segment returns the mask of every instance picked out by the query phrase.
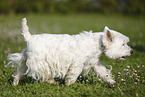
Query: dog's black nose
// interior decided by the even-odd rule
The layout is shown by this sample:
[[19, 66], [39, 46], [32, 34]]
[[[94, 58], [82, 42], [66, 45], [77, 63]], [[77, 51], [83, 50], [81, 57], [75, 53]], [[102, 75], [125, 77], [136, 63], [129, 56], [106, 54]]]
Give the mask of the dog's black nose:
[[130, 53], [133, 54], [133, 50], [131, 50]]

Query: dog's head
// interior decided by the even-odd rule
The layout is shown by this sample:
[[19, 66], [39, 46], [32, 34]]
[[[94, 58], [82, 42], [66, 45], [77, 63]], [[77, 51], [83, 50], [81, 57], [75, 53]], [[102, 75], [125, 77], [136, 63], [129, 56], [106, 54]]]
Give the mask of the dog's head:
[[117, 59], [115, 58], [125, 59], [125, 56], [130, 56], [133, 52], [133, 50], [126, 44], [129, 42], [129, 38], [126, 36], [120, 33], [113, 30], [111, 30], [106, 26], [104, 30], [104, 33], [106, 34], [104, 34], [102, 39], [103, 43], [103, 44], [105, 47], [105, 52], [106, 56], [108, 56], [110, 58]]

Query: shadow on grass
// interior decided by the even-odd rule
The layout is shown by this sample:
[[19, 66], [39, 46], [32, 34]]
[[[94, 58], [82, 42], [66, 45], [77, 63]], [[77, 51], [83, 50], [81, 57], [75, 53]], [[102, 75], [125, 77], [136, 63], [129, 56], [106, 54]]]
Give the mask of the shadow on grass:
[[[33, 83], [37, 81], [35, 80], [31, 77], [23, 76], [23, 78], [19, 81], [19, 85], [25, 85], [27, 82], [28, 84]], [[11, 76], [8, 80], [8, 83], [13, 84], [14, 77]]]
[[[79, 76], [75, 83], [84, 84], [89, 85], [87, 84], [92, 85], [97, 85], [95, 84], [100, 85], [104, 87], [113, 88], [113, 85], [110, 84], [105, 82], [106, 83], [101, 83], [100, 81], [96, 80], [96, 78], [95, 79], [91, 76], [87, 77], [80, 76], [82, 77]], [[41, 82], [36, 80], [31, 77], [29, 77], [25, 75], [26, 76], [22, 76], [24, 77], [19, 81], [19, 85], [21, 86], [25, 86], [27, 84], [32, 84], [36, 82], [38, 82], [40, 85]], [[58, 82], [59, 85], [67, 85], [65, 84], [66, 80], [65, 78], [63, 79], [59, 77], [53, 79]], [[10, 78], [9, 76], [8, 83], [12, 85], [13, 85], [13, 80], [15, 79], [11, 76]], [[95, 74], [94, 77], [97, 77], [96, 76]], [[82, 95], [85, 96], [85, 95], [86, 94]], [[100, 84], [97, 84], [98, 83]]]
[[145, 52], [145, 47], [141, 45], [135, 45], [137, 46], [132, 46], [131, 48], [137, 51], [141, 52]]
[[[41, 83], [41, 81], [38, 81], [32, 78], [33, 77], [29, 77], [26, 75], [24, 76], [20, 79], [20, 80], [18, 84], [22, 86], [26, 84], [33, 84], [35, 82]], [[59, 78], [55, 78], [53, 79], [61, 85], [63, 85], [61, 84], [65, 85], [65, 81], [66, 79]], [[8, 83], [12, 85], [13, 85], [13, 83], [14, 77], [10, 76], [8, 80]]]

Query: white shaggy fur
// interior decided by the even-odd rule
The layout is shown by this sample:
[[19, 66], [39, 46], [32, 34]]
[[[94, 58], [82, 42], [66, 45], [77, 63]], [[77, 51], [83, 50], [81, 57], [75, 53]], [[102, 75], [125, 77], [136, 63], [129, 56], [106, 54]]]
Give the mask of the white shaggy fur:
[[49, 83], [54, 83], [54, 77], [60, 76], [63, 78], [65, 77], [67, 80], [66, 84], [69, 85], [75, 82], [78, 77], [81, 73], [85, 76], [90, 70], [92, 68], [96, 74], [100, 76], [103, 80], [108, 82], [109, 83], [114, 84], [115, 82], [112, 77], [111, 70], [106, 69], [101, 63], [99, 58], [103, 52], [110, 58], [117, 59], [115, 58], [120, 58], [123, 56], [130, 56], [132, 51], [132, 50], [127, 44], [128, 41], [129, 43], [129, 38], [113, 30], [111, 30], [107, 27], [105, 27], [104, 32], [97, 33], [92, 33], [92, 31], [88, 32], [84, 31], [84, 32], [77, 35], [59, 34], [43, 34], [31, 35], [28, 29], [26, 18], [23, 18], [22, 21], [21, 30], [27, 45], [25, 49], [20, 53], [11, 54], [8, 56], [8, 60], [9, 58], [11, 64], [18, 64], [17, 70], [14, 77], [14, 81], [13, 84], [17, 86], [20, 79], [23, 75], [26, 75], [31, 76], [35, 79], [43, 81], [47, 81]]

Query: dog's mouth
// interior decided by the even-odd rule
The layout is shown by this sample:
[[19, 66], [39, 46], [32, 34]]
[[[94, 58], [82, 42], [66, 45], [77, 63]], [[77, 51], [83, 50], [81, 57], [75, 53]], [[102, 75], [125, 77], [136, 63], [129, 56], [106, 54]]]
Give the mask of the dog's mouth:
[[121, 60], [125, 60], [127, 58], [124, 56], [120, 57], [122, 58], [118, 58]]

